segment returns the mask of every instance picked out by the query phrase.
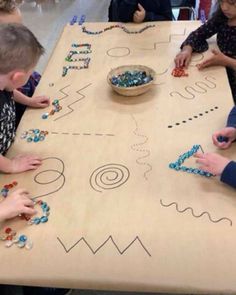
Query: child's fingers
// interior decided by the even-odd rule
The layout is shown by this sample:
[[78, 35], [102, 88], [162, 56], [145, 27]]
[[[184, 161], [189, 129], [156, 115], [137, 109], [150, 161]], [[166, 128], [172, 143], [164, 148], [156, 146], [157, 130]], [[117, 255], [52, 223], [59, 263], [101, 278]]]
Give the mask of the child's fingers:
[[35, 209], [25, 206], [22, 210], [21, 214], [32, 215], [36, 214], [37, 212]]

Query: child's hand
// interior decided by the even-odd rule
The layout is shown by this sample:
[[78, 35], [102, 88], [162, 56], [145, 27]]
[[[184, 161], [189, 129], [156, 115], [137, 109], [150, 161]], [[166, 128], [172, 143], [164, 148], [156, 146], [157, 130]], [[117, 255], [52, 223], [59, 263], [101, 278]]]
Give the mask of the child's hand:
[[198, 69], [201, 70], [208, 67], [213, 66], [227, 66], [228, 64], [228, 57], [221, 52], [221, 51], [213, 49], [212, 51], [213, 55], [208, 59], [197, 65]]
[[203, 153], [205, 154], [199, 153], [197, 153], [193, 156], [197, 158], [196, 162], [200, 164], [201, 165], [199, 168], [205, 171], [213, 174], [218, 176], [222, 174], [223, 171], [230, 161], [229, 159], [219, 155], [215, 153]]
[[[226, 149], [230, 147], [232, 143], [236, 138], [236, 128], [230, 127], [226, 127], [220, 130], [215, 132], [212, 136], [213, 143], [218, 147], [222, 149]], [[218, 138], [221, 136], [221, 137], [225, 137], [229, 140], [227, 142], [225, 141], [220, 142]]]
[[8, 171], [4, 171], [4, 172], [11, 173], [18, 173], [30, 170], [34, 170], [38, 168], [41, 165], [42, 161], [38, 156], [28, 155], [18, 155], [10, 160], [10, 166], [8, 169]]
[[188, 67], [189, 64], [191, 59], [192, 53], [192, 47], [188, 45], [186, 46], [184, 46], [181, 52], [177, 54], [174, 61], [175, 61], [175, 66], [178, 68], [184, 67]]
[[133, 21], [136, 23], [142, 23], [144, 20], [146, 16], [146, 12], [142, 5], [138, 3], [138, 11], [137, 9], [133, 15]]
[[31, 107], [38, 108], [44, 108], [50, 105], [50, 98], [46, 96], [37, 96], [30, 98], [29, 103], [28, 105]]
[[18, 189], [6, 197], [0, 204], [0, 221], [7, 219], [13, 218], [21, 214], [31, 215], [36, 214], [36, 210], [34, 209], [33, 208], [34, 204], [32, 200], [29, 198], [29, 194], [26, 190], [22, 189]]

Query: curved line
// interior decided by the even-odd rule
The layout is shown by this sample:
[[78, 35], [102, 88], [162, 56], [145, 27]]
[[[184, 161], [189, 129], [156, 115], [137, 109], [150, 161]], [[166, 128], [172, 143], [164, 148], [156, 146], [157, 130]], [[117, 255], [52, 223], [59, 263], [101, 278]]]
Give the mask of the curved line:
[[213, 82], [208, 79], [210, 78], [214, 80], [216, 80], [216, 78], [210, 76], [206, 76], [205, 79], [206, 80], [212, 84], [213, 84], [213, 87], [211, 88], [208, 86], [211, 90], [212, 89], [216, 88], [217, 85]]
[[204, 58], [204, 54], [200, 53], [197, 53], [196, 56], [200, 55], [199, 56], [199, 58], [195, 59], [195, 57], [192, 57], [191, 63], [194, 62], [198, 62], [203, 60]]
[[181, 97], [188, 100], [191, 100], [195, 98], [195, 94], [194, 96], [191, 92], [192, 96], [191, 98], [190, 96], [190, 98], [183, 95], [179, 92], [177, 91], [172, 91], [170, 94], [170, 95], [172, 98], [174, 93], [175, 95], [175, 93]]
[[66, 253], [68, 253], [82, 241], [85, 243], [85, 244], [89, 249], [93, 255], [97, 255], [95, 254], [100, 251], [110, 240], [111, 242], [117, 250], [120, 255], [123, 255], [137, 240], [141, 246], [150, 258], [151, 256], [151, 255], [138, 236], [137, 236], [122, 250], [120, 249], [111, 235], [98, 247], [99, 248], [93, 249], [92, 247], [87, 241], [84, 237], [80, 238], [77, 242], [67, 249], [63, 242], [62, 241], [58, 236], [57, 239], [63, 248]]
[[[63, 173], [64, 173], [65, 166], [63, 161], [60, 159], [56, 157], [50, 157], [42, 159], [42, 161], [48, 160], [52, 159], [61, 162], [62, 166], [62, 171], [50, 169], [43, 171], [40, 172], [35, 175], [34, 180], [37, 183], [41, 185], [46, 185], [52, 183], [56, 181], [62, 177], [63, 179], [61, 186], [54, 191], [44, 194], [36, 196], [32, 198], [33, 200], [38, 198], [53, 194], [54, 193], [58, 191], [64, 186], [65, 182], [65, 177]], [[41, 174], [45, 172], [49, 172], [50, 171], [56, 172], [60, 174], [54, 181], [42, 183], [38, 181], [37, 182], [37, 177]]]
[[[113, 48], [112, 48], [106, 51], [106, 54], [111, 57], [115, 57], [119, 58], [120, 57], [124, 57], [130, 55], [131, 52], [129, 48], [127, 47], [115, 47]], [[109, 51], [110, 51], [115, 49], [128, 49], [128, 53], [127, 54], [118, 56], [110, 54]]]
[[230, 225], [231, 227], [232, 225], [232, 220], [226, 217], [223, 217], [217, 220], [213, 220], [209, 212], [205, 211], [200, 214], [201, 215], [196, 215], [194, 212], [192, 207], [188, 207], [182, 210], [180, 210], [177, 203], [175, 202], [173, 202], [169, 204], [164, 204], [161, 198], [160, 200], [160, 204], [164, 207], [169, 207], [173, 205], [175, 205], [176, 209], [179, 213], [183, 213], [189, 210], [191, 211], [193, 217], [198, 218], [202, 217], [203, 215], [207, 215], [210, 221], [214, 223], [217, 223], [223, 220], [225, 220], [229, 221]]
[[199, 93], [203, 94], [207, 92], [207, 90], [202, 88], [201, 86], [197, 85], [196, 84], [197, 83], [199, 82], [197, 82], [194, 84], [198, 87], [204, 91], [200, 91], [196, 89], [192, 86], [187, 86], [186, 85], [185, 90], [189, 93], [192, 93], [187, 91], [189, 90], [186, 89], [191, 89], [197, 93]]

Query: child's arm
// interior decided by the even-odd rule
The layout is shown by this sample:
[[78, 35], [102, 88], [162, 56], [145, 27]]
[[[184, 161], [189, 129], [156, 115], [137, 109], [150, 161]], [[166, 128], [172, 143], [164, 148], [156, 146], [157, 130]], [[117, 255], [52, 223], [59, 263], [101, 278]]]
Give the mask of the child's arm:
[[49, 97], [43, 96], [41, 96], [29, 97], [25, 95], [19, 91], [18, 90], [14, 90], [14, 99], [15, 101], [28, 106], [36, 108], [43, 108], [47, 107], [50, 103], [50, 101]]
[[[196, 30], [192, 32], [182, 44], [181, 47], [181, 52], [176, 56], [175, 61], [176, 67], [185, 66], [187, 67], [189, 63], [191, 58], [192, 52], [203, 52], [207, 50], [208, 46], [207, 39], [211, 37], [217, 33], [218, 31], [219, 26], [214, 19], [211, 19], [203, 25]], [[183, 57], [181, 53], [182, 53], [183, 50], [183, 56], [187, 48], [188, 53], [187, 51], [186, 57]]]
[[42, 161], [39, 157], [35, 156], [28, 155], [24, 156], [23, 155], [19, 155], [11, 159], [9, 159], [1, 155], [0, 156], [0, 171], [4, 172], [5, 173], [18, 173], [30, 170], [32, 170], [36, 169], [41, 165]]
[[213, 49], [212, 51], [213, 55], [209, 58], [204, 61], [198, 65], [198, 69], [200, 70], [211, 66], [222, 66], [234, 68], [236, 69], [236, 61], [235, 59], [225, 55], [221, 51]]
[[33, 201], [29, 198], [29, 193], [25, 190], [23, 189], [19, 189], [14, 192], [5, 198], [0, 204], [0, 221], [5, 221], [3, 220], [13, 218], [21, 214], [32, 215], [36, 214], [36, 210], [32, 208], [34, 205]]

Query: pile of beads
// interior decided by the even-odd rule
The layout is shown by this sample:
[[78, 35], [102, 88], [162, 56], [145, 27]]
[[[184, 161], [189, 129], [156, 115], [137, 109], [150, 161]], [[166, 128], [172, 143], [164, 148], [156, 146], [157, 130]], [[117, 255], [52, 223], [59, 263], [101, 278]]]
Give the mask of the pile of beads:
[[123, 73], [118, 75], [112, 76], [110, 80], [112, 84], [118, 87], [131, 87], [143, 85], [148, 83], [153, 80], [153, 77], [150, 75], [146, 75], [148, 74], [144, 71], [126, 71]]
[[20, 248], [24, 248], [24, 247], [28, 250], [32, 249], [33, 245], [32, 241], [29, 240], [26, 235], [24, 235], [16, 236], [17, 233], [10, 228], [9, 227], [5, 229], [4, 234], [3, 233], [0, 237], [0, 240], [5, 242], [5, 246], [8, 248], [12, 246], [14, 244]]
[[174, 68], [171, 74], [173, 75], [171, 76], [178, 77], [187, 77], [188, 75], [188, 73], [186, 73], [184, 68], [182, 67], [178, 67], [180, 68]]
[[99, 31], [91, 31], [87, 30], [85, 26], [82, 27], [82, 32], [91, 35], [98, 35], [103, 33], [109, 30], [111, 30], [117, 28], [122, 29], [125, 33], [130, 34], [139, 34], [150, 28], [152, 28], [156, 26], [154, 25], [148, 25], [137, 31], [131, 31], [129, 30], [124, 26], [120, 24], [116, 24], [118, 25], [112, 25], [103, 29]]
[[185, 166], [181, 166], [184, 162], [187, 159], [194, 155], [200, 148], [202, 149], [200, 145], [194, 145], [191, 150], [179, 156], [178, 160], [174, 163], [170, 163], [168, 167], [177, 171], [182, 171], [190, 173], [197, 174], [202, 176], [209, 177], [214, 176], [214, 175], [208, 172], [204, 171], [200, 169], [194, 168], [189, 168]]
[[53, 101], [52, 104], [53, 108], [49, 113], [45, 113], [42, 115], [42, 119], [46, 119], [49, 117], [47, 116], [51, 116], [53, 115], [57, 112], [61, 111], [62, 109], [62, 108], [59, 103], [59, 100], [57, 99]]
[[5, 199], [8, 195], [9, 190], [15, 187], [15, 185], [16, 187], [18, 183], [15, 181], [12, 182], [12, 183], [4, 185], [4, 186], [1, 191], [1, 194]]
[[86, 50], [78, 50], [80, 51], [75, 50], [71, 50], [68, 54], [65, 59], [65, 61], [70, 62], [84, 61], [80, 59], [72, 59], [73, 56], [77, 54], [88, 54], [92, 53], [91, 48], [91, 44], [85, 43], [87, 44], [72, 44], [72, 47], [77, 48], [82, 47], [86, 47]]
[[24, 214], [21, 215], [21, 219], [27, 220], [29, 225], [33, 225], [33, 224], [37, 225], [41, 223], [46, 223], [48, 221], [48, 217], [50, 214], [50, 208], [47, 203], [40, 200], [34, 202], [34, 206], [39, 205], [41, 207], [42, 211], [42, 216], [38, 217], [31, 217], [27, 216]]
[[48, 135], [48, 131], [45, 131], [41, 130], [41, 131], [38, 129], [30, 129], [30, 130], [23, 132], [21, 136], [21, 139], [25, 139], [28, 143], [33, 142], [38, 143], [36, 142], [44, 141], [45, 137]]
[[69, 70], [71, 69], [75, 70], [88, 69], [89, 65], [91, 59], [89, 58], [80, 58], [82, 59], [77, 59], [77, 61], [81, 61], [84, 63], [80, 66], [64, 66], [63, 69], [62, 77], [66, 76]]

